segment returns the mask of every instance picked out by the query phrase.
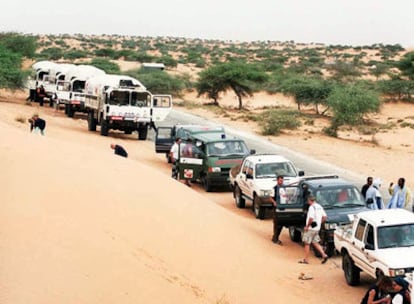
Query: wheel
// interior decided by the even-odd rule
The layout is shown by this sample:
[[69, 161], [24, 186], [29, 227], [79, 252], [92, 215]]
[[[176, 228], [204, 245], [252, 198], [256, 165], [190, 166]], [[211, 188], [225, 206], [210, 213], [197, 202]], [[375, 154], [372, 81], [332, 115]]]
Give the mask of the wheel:
[[148, 129], [147, 126], [143, 126], [138, 129], [138, 140], [146, 140], [147, 138]]
[[66, 103], [65, 105], [65, 110], [64, 111], [65, 115], [68, 115], [68, 109], [69, 107]]
[[88, 112], [88, 130], [91, 131], [96, 131], [96, 120], [95, 120], [93, 112]]
[[51, 107], [53, 107], [53, 100], [51, 97], [49, 100], [49, 107], [53, 108]]
[[101, 123], [100, 134], [103, 136], [108, 136], [108, 130], [109, 132], [108, 124], [106, 120], [102, 120]]
[[67, 116], [73, 118], [74, 116], [75, 111], [73, 109], [70, 104], [69, 106], [68, 104], [67, 112]]
[[128, 135], [133, 133], [132, 132], [131, 130], [127, 130], [123, 132]]
[[245, 208], [245, 200], [242, 196], [242, 194], [241, 190], [238, 185], [236, 185], [234, 191], [234, 195], [236, 206], [239, 208]]
[[212, 188], [210, 181], [208, 180], [206, 176], [203, 176], [202, 179], [202, 183], [203, 187], [206, 192], [211, 192]]
[[290, 239], [294, 242], [300, 242], [301, 240], [301, 232], [298, 230], [294, 228], [296, 227], [292, 226], [289, 226], [288, 231], [289, 229], [289, 233]]
[[334, 256], [336, 250], [334, 245], [333, 243], [329, 243], [323, 246], [322, 247], [327, 255], [329, 256], [327, 257], [331, 257]]
[[360, 278], [360, 273], [359, 268], [355, 266], [353, 261], [347, 252], [343, 256], [342, 265], [344, 272], [345, 278], [348, 284], [352, 286], [355, 286], [359, 284]]
[[265, 215], [265, 208], [262, 207], [260, 203], [260, 198], [257, 196], [255, 196], [253, 202], [253, 210], [257, 219], [264, 219]]

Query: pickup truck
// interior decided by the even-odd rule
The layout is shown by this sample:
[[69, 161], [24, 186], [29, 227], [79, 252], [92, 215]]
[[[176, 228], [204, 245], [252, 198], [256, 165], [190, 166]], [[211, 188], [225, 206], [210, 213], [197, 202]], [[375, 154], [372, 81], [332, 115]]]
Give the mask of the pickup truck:
[[273, 189], [276, 184], [276, 179], [278, 175], [284, 175], [284, 183], [288, 184], [293, 181], [296, 177], [305, 175], [303, 171], [298, 171], [291, 161], [282, 156], [274, 154], [255, 154], [246, 156], [243, 160], [242, 164], [232, 168], [229, 173], [229, 179], [236, 205], [239, 208], [244, 208], [246, 201], [252, 201], [252, 208], [257, 219], [264, 219], [266, 210], [274, 207], [270, 199], [275, 195]]
[[346, 281], [349, 285], [354, 286], [358, 285], [360, 280], [360, 272], [363, 271], [373, 278], [377, 278], [382, 275], [386, 275], [392, 277], [406, 277], [407, 280], [411, 280], [412, 273], [414, 270], [414, 214], [408, 211], [401, 209], [385, 209], [360, 212], [354, 216], [352, 224], [342, 226], [337, 228], [334, 233], [334, 241], [336, 250], [342, 255], [342, 267]]

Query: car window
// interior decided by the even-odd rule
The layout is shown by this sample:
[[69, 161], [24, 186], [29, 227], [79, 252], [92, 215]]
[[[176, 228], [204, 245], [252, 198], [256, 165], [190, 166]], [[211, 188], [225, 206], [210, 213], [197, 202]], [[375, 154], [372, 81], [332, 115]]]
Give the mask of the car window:
[[360, 219], [355, 232], [355, 238], [361, 241], [363, 240], [364, 233], [366, 225], [366, 221], [362, 219]]

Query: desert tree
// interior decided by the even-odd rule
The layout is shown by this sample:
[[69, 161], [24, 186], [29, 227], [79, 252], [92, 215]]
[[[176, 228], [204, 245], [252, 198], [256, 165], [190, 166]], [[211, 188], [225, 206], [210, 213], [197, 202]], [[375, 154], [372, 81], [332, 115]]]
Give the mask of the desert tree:
[[238, 98], [238, 108], [243, 109], [243, 97], [251, 96], [255, 90], [255, 86], [264, 82], [268, 79], [267, 75], [259, 65], [246, 63], [239, 61], [230, 61], [232, 62], [220, 63], [200, 72], [198, 81], [196, 84], [197, 91], [199, 96], [206, 95], [217, 103], [217, 100], [220, 93], [232, 89]]
[[403, 74], [404, 75], [408, 77], [409, 79], [414, 80], [414, 52], [408, 52], [410, 53], [406, 53], [403, 58], [400, 59], [396, 64]]

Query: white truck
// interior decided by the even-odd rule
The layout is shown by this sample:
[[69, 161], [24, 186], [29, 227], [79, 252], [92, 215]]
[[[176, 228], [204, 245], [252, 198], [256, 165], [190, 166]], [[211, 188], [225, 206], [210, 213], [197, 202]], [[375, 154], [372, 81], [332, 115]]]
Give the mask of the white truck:
[[65, 104], [65, 114], [69, 117], [73, 117], [75, 112], [86, 112], [84, 107], [85, 97], [85, 85], [87, 80], [92, 77], [106, 74], [103, 70], [90, 65], [75, 65], [75, 66], [67, 70], [65, 74], [64, 80], [59, 80], [57, 83], [57, 89], [56, 93], [59, 104]]
[[48, 77], [50, 69], [54, 68], [57, 64], [55, 62], [49, 61], [40, 61], [33, 64], [32, 67], [33, 72], [31, 76], [28, 80], [27, 83], [27, 87], [29, 90], [29, 97], [31, 101], [35, 101], [36, 99], [36, 89], [42, 85], [43, 85], [45, 88], [48, 83]]
[[236, 206], [244, 209], [246, 200], [251, 201], [253, 210], [257, 219], [263, 219], [265, 216], [266, 208], [274, 208], [271, 199], [274, 195], [273, 189], [276, 184], [276, 179], [278, 175], [283, 175], [285, 184], [292, 183], [297, 177], [305, 175], [303, 171], [298, 171], [291, 161], [282, 156], [274, 154], [254, 154], [245, 157], [241, 165], [235, 167], [230, 170], [229, 175], [230, 184], [233, 190], [233, 195], [235, 199]]
[[172, 99], [171, 95], [153, 95], [136, 79], [129, 76], [107, 74], [89, 78], [86, 82], [85, 87], [86, 94], [85, 99], [85, 109], [88, 114], [88, 129], [91, 131], [96, 131], [96, 125], [100, 125], [100, 135], [107, 136], [110, 129], [123, 131], [127, 134], [137, 131], [139, 140], [146, 140], [149, 127], [155, 127], [155, 122], [159, 122], [164, 120], [170, 112], [172, 107]]
[[360, 272], [363, 271], [373, 278], [377, 278], [382, 275], [386, 275], [392, 277], [404, 277], [411, 282], [411, 277], [414, 270], [414, 214], [408, 211], [401, 209], [387, 209], [383, 210], [378, 210], [364, 211], [355, 215], [351, 224], [337, 227], [334, 233], [334, 242], [336, 250], [342, 255], [342, 267], [345, 277], [347, 283], [352, 286], [358, 285], [360, 280]]

